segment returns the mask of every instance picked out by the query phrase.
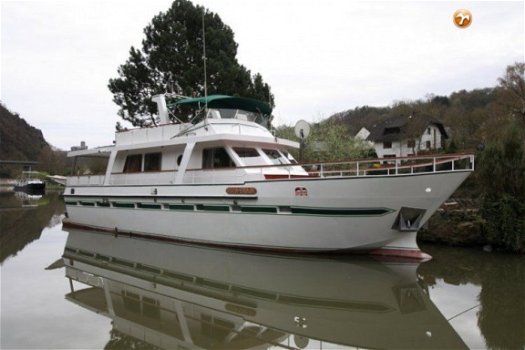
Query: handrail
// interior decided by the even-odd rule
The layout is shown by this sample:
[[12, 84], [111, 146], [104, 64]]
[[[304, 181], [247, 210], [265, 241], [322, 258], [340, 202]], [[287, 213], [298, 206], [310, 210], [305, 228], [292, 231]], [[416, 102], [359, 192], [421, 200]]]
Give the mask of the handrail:
[[[290, 179], [307, 177], [311, 178], [344, 177], [412, 175], [421, 174], [449, 172], [474, 171], [474, 154], [450, 154], [409, 157], [362, 159], [343, 161], [338, 161], [303, 163], [252, 165], [248, 166], [204, 169], [188, 169], [186, 173], [193, 184], [197, 179], [208, 180], [207, 183], [224, 182], [226, 178], [237, 179], [246, 178], [250, 176], [259, 176], [268, 180], [286, 178]], [[173, 170], [163, 171], [111, 174], [119, 176], [143, 174], [168, 173]], [[99, 175], [79, 175], [70, 177], [79, 179], [86, 177], [95, 177], [104, 178]], [[256, 169], [256, 172], [238, 172], [246, 169]], [[225, 174], [224, 171], [231, 171], [236, 173]], [[275, 169], [282, 171], [279, 172], [271, 171]], [[202, 172], [197, 175], [197, 171]]]
[[[463, 159], [467, 159], [474, 160], [474, 154], [470, 153], [459, 153], [457, 154], [450, 154], [436, 155], [403, 157], [381, 158], [354, 159], [346, 160], [330, 161], [308, 162], [281, 164], [267, 164], [231, 167], [209, 168], [193, 168], [185, 170], [187, 171], [210, 171], [242, 169], [276, 168], [300, 167], [316, 165], [323, 166], [332, 165], [378, 163], [394, 163], [399, 164], [398, 161], [411, 161], [429, 159], [442, 159], [442, 162], [435, 163], [438, 164], [455, 161]], [[433, 165], [431, 163], [427, 165]], [[375, 169], [381, 169], [380, 167]]]

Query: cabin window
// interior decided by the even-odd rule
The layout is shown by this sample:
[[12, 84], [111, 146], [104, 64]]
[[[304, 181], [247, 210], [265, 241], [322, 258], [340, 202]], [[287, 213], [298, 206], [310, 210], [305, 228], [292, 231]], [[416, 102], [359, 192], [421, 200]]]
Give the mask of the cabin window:
[[264, 148], [264, 153], [271, 159], [278, 159], [282, 156], [281, 155], [277, 150], [265, 149]]
[[426, 141], [426, 147], [427, 149], [431, 149], [431, 141]]
[[284, 158], [288, 160], [289, 162], [289, 163], [293, 164], [297, 164], [297, 162], [291, 154], [284, 150], [282, 150], [281, 153], [283, 154]]
[[272, 162], [274, 164], [285, 164], [287, 163], [283, 161], [283, 156], [279, 151], [270, 149], [263, 149], [263, 151], [268, 157]]
[[430, 135], [431, 135], [431, 129], [429, 126], [427, 129], [427, 134]]
[[408, 140], [407, 143], [407, 147], [411, 148], [415, 148], [415, 140]]
[[144, 171], [160, 171], [161, 169], [161, 165], [162, 153], [158, 152], [159, 153], [153, 153], [145, 154], [144, 159]]
[[128, 173], [141, 172], [142, 168], [142, 155], [140, 154], [137, 154], [133, 155], [127, 155], [123, 171], [124, 173]]
[[383, 142], [383, 147], [384, 149], [388, 149], [392, 148], [392, 142]]
[[203, 157], [202, 168], [206, 169], [215, 168], [224, 168], [235, 167], [234, 163], [224, 148], [210, 148], [203, 150]]
[[236, 152], [239, 157], [244, 158], [255, 157], [259, 157], [259, 154], [256, 149], [252, 148], [244, 148], [236, 147], [232, 149]]

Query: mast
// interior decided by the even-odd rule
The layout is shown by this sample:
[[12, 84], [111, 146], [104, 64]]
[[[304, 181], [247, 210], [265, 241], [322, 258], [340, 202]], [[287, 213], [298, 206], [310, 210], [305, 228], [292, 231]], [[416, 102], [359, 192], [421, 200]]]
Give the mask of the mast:
[[206, 63], [206, 48], [205, 27], [204, 16], [206, 11], [203, 7], [202, 20], [202, 26], [203, 46], [203, 57], [204, 77], [204, 84], [205, 104], [205, 118], [207, 118], [208, 113], [207, 92], [207, 84]]

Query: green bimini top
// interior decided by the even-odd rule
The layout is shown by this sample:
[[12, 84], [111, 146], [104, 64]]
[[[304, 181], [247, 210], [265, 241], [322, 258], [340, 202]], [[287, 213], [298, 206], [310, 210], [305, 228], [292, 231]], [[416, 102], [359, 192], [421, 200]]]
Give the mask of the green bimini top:
[[267, 104], [261, 101], [249, 98], [228, 96], [226, 95], [210, 95], [206, 97], [188, 98], [182, 99], [168, 105], [168, 107], [181, 106], [192, 106], [198, 108], [202, 108], [207, 104], [208, 108], [223, 109], [238, 109], [256, 113], [260, 113], [264, 115], [270, 115], [273, 109]]

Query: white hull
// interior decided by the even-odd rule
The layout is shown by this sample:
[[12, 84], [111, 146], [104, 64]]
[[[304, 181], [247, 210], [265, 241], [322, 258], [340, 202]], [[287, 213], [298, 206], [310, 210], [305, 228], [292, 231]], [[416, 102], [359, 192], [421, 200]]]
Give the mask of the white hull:
[[[464, 180], [470, 172], [457, 171], [405, 176], [374, 176], [301, 179], [247, 182], [241, 185], [256, 189], [257, 196], [227, 195], [225, 189], [233, 185], [106, 186], [75, 187], [75, 194], [66, 188], [65, 198], [68, 217], [66, 223], [120, 233], [126, 233], [193, 242], [262, 249], [320, 252], [342, 250], [373, 250], [379, 248], [387, 248], [419, 251], [415, 240], [417, 231]], [[416, 228], [409, 230], [400, 230], [394, 226], [402, 207], [425, 210]], [[296, 187], [307, 189], [307, 196], [295, 196]], [[172, 208], [173, 205], [193, 206], [193, 210]], [[255, 208], [255, 212], [239, 210], [243, 207]]]

